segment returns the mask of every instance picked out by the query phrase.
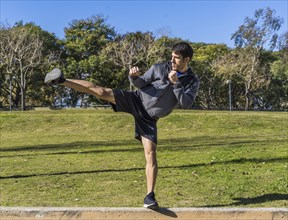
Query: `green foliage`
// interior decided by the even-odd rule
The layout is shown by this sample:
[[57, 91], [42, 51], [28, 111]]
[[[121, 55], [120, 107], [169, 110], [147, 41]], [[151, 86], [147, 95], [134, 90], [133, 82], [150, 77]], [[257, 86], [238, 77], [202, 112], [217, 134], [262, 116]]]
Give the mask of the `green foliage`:
[[[105, 19], [101, 16], [94, 16], [84, 20], [74, 20], [67, 29], [65, 27], [65, 39], [63, 42], [65, 50], [65, 65], [63, 66], [63, 70], [66, 78], [82, 79], [92, 81], [99, 83], [103, 86], [107, 86], [107, 83], [103, 83], [103, 78], [96, 73], [102, 72], [100, 73], [106, 75], [110, 74], [111, 70], [109, 67], [103, 68], [103, 63], [99, 61], [101, 60], [99, 56], [102, 50], [106, 45], [108, 43], [114, 39], [116, 35], [114, 28], [105, 23]], [[70, 105], [75, 106], [81, 94], [75, 91], [69, 91], [69, 99], [65, 101]]]
[[[100, 15], [73, 21], [65, 29], [65, 38], [61, 40], [57, 39], [54, 34], [45, 31], [33, 23], [18, 22], [12, 27], [1, 27], [1, 55], [0, 59], [14, 62], [0, 62], [0, 106], [8, 106], [9, 86], [10, 78], [13, 77], [12, 99], [14, 106], [18, 107], [22, 99], [30, 105], [55, 105], [55, 99], [69, 106], [74, 106], [81, 100], [87, 103], [104, 103], [95, 98], [66, 88], [60, 87], [55, 88], [50, 86], [44, 85], [43, 80], [47, 72], [56, 67], [60, 68], [64, 73], [66, 78], [70, 78], [88, 80], [104, 87], [129, 89], [128, 71], [131, 66], [138, 65], [143, 74], [154, 63], [171, 60], [171, 49], [174, 44], [183, 40], [179, 38], [174, 38], [167, 35], [157, 38], [150, 32], [144, 32], [126, 33], [122, 35], [116, 33], [115, 29], [109, 25], [104, 17]], [[232, 81], [232, 100], [233, 108], [250, 109], [273, 109], [282, 110], [287, 109], [287, 54], [287, 32], [278, 37], [279, 29], [284, 20], [276, 16], [276, 12], [269, 8], [256, 10], [253, 18], [246, 18], [244, 22], [232, 36], [237, 48], [231, 49], [222, 44], [207, 44], [200, 42], [189, 42], [194, 49], [194, 57], [191, 62], [192, 69], [200, 78], [201, 84], [199, 94], [196, 100], [196, 107], [208, 109], [225, 109], [228, 105], [228, 91], [227, 79]], [[13, 59], [9, 58], [10, 54], [5, 50], [5, 46], [10, 45], [4, 40], [8, 36], [15, 42], [21, 43], [20, 39], [21, 33], [26, 30], [25, 45], [41, 42], [41, 47], [32, 65], [28, 68], [26, 73], [20, 71], [18, 63], [14, 61], [19, 56], [12, 53]], [[26, 53], [26, 63], [33, 56]], [[278, 45], [279, 52], [271, 52]], [[268, 45], [272, 47], [270, 51], [264, 50]], [[29, 52], [34, 48], [29, 46]], [[24, 79], [21, 83], [21, 73]], [[22, 93], [26, 97], [21, 97]]]
[[220, 45], [214, 44], [204, 44], [199, 46], [194, 49], [194, 57], [192, 61], [193, 69], [200, 79], [201, 84], [197, 100], [201, 100], [200, 105], [208, 109], [219, 108], [227, 108], [227, 87], [224, 86], [228, 78], [223, 78], [219, 75], [212, 69], [213, 61], [222, 55], [227, 54], [229, 50], [227, 46], [219, 44]]
[[114, 39], [116, 33], [115, 32], [113, 27], [111, 27], [105, 23], [105, 19], [101, 16], [92, 16], [91, 18], [76, 20], [72, 21], [72, 22], [68, 28], [65, 28], [65, 43], [67, 54], [68, 54], [78, 60], [87, 58], [92, 55], [97, 55], [102, 48], [110, 41]]
[[276, 47], [278, 38], [279, 37], [277, 33], [283, 23], [283, 18], [276, 16], [276, 11], [269, 8], [264, 9], [260, 9], [256, 10], [254, 14], [254, 18], [245, 17], [244, 24], [240, 26], [238, 30], [232, 35], [232, 39], [234, 39], [236, 47], [256, 47], [262, 50], [267, 43], [271, 50]]
[[267, 93], [263, 97], [267, 98], [267, 102], [274, 102], [269, 105], [271, 105], [276, 109], [283, 108], [287, 109], [288, 107], [288, 58], [287, 49], [285, 50], [280, 51], [276, 54], [278, 58], [278, 59], [274, 61], [271, 65], [271, 75], [272, 73], [271, 80]]
[[129, 82], [128, 79], [128, 74], [129, 68], [136, 65], [141, 69], [145, 69], [149, 68], [147, 62], [149, 59], [148, 52], [150, 48], [154, 41], [152, 34], [148, 32], [146, 33], [137, 32], [135, 33], [128, 33], [122, 36], [117, 36], [113, 42], [111, 42], [102, 50], [101, 57], [105, 63], [106, 66], [115, 67], [116, 72], [109, 73], [110, 77], [112, 83], [111, 84], [119, 88], [124, 88], [128, 89]]
[[[268, 7], [266, 10], [262, 9], [256, 10], [253, 18], [246, 17], [244, 22], [232, 36], [232, 38], [238, 48], [243, 48], [234, 51], [229, 55], [222, 58], [222, 62], [219, 62], [217, 66], [222, 65], [225, 73], [231, 75], [238, 75], [242, 80], [245, 86], [245, 110], [261, 107], [265, 109], [268, 106], [259, 105], [266, 97], [262, 97], [265, 92], [265, 87], [268, 83], [268, 79], [270, 75], [269, 67], [266, 63], [262, 63], [264, 48], [268, 46], [271, 51], [277, 46], [278, 38], [278, 32], [283, 22], [283, 18], [277, 17], [275, 14], [276, 12]], [[261, 97], [259, 97], [259, 90], [261, 90]]]
[[171, 50], [173, 46], [174, 45], [179, 42], [182, 41], [180, 38], [173, 38], [165, 36], [164, 36], [155, 40], [154, 44], [153, 45], [150, 50], [149, 65], [150, 66], [154, 64], [155, 63], [167, 61], [171, 60], [171, 55], [172, 51]]
[[[152, 33], [148, 32], [143, 33], [141, 32], [137, 32], [133, 33], [127, 33], [121, 36], [117, 36], [114, 41], [107, 44], [105, 48], [101, 51], [101, 55], [102, 63], [106, 66], [113, 67], [115, 71], [111, 72], [104, 77], [109, 78], [111, 83], [107, 86], [128, 89], [129, 84], [128, 75], [129, 69], [133, 66], [138, 66], [141, 72], [144, 73], [150, 68], [150, 66], [157, 62], [161, 62], [169, 60], [171, 56], [171, 49], [175, 42], [180, 40], [176, 38], [171, 39], [166, 37], [162, 37], [156, 40]], [[97, 74], [101, 74], [100, 72]]]

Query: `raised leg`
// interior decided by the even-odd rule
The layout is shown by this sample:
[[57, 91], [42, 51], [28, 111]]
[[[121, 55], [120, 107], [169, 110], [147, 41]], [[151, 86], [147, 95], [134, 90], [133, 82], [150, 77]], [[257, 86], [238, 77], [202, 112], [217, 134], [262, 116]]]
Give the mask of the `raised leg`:
[[100, 99], [108, 101], [111, 103], [115, 104], [115, 100], [113, 92], [113, 90], [109, 88], [105, 88], [97, 85], [91, 82], [83, 80], [66, 79], [64, 83], [62, 85], [73, 89], [80, 92], [89, 94], [94, 96]]

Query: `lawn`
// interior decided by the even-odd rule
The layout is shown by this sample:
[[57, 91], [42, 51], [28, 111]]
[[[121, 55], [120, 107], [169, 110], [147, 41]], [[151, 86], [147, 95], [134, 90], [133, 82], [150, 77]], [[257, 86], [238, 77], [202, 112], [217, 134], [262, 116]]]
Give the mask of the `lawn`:
[[[0, 206], [26, 206], [113, 207], [138, 207], [143, 205], [143, 199], [146, 193], [145, 168], [145, 161], [142, 146], [134, 137], [134, 122], [130, 115], [123, 113], [115, 113], [110, 109], [103, 110], [99, 109], [69, 109], [65, 110], [38, 110], [22, 112], [1, 112], [0, 181]], [[269, 112], [185, 111], [177, 110], [167, 117], [159, 120], [158, 125], [159, 146], [157, 151], [159, 170], [156, 188], [156, 198], [162, 207], [288, 207], [288, 145], [287, 130], [288, 114], [284, 112]]]

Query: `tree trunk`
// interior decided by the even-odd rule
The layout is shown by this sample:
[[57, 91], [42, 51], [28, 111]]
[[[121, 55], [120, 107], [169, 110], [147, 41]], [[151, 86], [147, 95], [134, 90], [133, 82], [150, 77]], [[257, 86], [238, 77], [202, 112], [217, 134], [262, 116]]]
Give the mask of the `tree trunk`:
[[25, 90], [23, 86], [21, 86], [21, 110], [24, 111], [26, 110], [25, 99]]
[[249, 95], [246, 91], [245, 97], [246, 101], [245, 106], [245, 111], [248, 111], [249, 110], [249, 106], [250, 100]]
[[245, 90], [245, 111], [248, 111], [249, 110], [250, 102], [250, 88], [251, 82], [247, 82], [246, 86], [244, 87], [246, 87]]
[[22, 71], [21, 73], [21, 80], [20, 84], [21, 92], [21, 110], [24, 111], [25, 111], [25, 92], [24, 77]]

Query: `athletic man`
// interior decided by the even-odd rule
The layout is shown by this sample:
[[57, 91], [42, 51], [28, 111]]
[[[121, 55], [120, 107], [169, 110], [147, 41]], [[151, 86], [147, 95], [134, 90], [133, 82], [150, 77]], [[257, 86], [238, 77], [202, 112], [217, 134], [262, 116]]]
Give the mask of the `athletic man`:
[[144, 147], [146, 166], [147, 194], [144, 200], [144, 207], [155, 209], [159, 207], [155, 198], [154, 189], [158, 170], [156, 157], [157, 135], [157, 122], [159, 118], [166, 116], [171, 113], [177, 104], [183, 108], [190, 108], [194, 101], [198, 91], [199, 85], [199, 81], [197, 77], [188, 66], [189, 62], [193, 56], [193, 50], [189, 44], [185, 42], [181, 42], [173, 46], [171, 62], [160, 63], [154, 65], [141, 77], [138, 67], [131, 68], [129, 72], [129, 80], [139, 90], [133, 91], [127, 91], [101, 87], [90, 82], [82, 80], [65, 79], [63, 73], [58, 69], [54, 69], [45, 76], [45, 83], [54, 84], [60, 84], [81, 92], [93, 95], [100, 99], [110, 102], [115, 112], [126, 112], [132, 114], [135, 120], [135, 138], [141, 141]]

